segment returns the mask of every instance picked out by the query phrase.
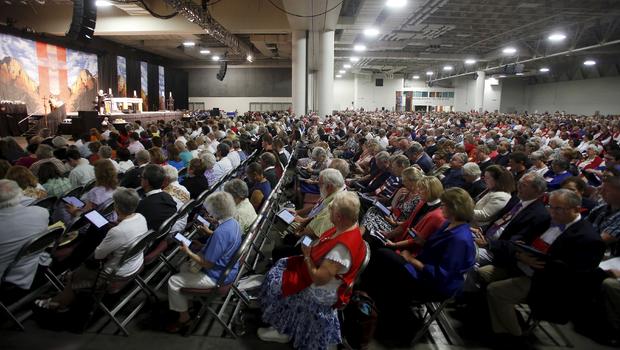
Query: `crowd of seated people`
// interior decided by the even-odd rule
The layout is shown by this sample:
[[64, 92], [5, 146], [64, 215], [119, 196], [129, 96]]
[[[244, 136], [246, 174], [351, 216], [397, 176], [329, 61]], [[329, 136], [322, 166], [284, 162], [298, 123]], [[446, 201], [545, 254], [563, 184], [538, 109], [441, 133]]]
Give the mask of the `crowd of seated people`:
[[[348, 111], [325, 117], [247, 113], [234, 121], [223, 118], [127, 125], [127, 130], [118, 133], [111, 125], [93, 130], [74, 143], [45, 131], [29, 140], [25, 150], [9, 138], [0, 143], [2, 186], [0, 213], [11, 224], [0, 227], [0, 266], [6, 266], [26, 239], [14, 240], [17, 231], [25, 237], [45, 228], [50, 214], [27, 205], [47, 196], [61, 197], [76, 186], [89, 186], [80, 198], [86, 206], [79, 208], [59, 202], [51, 213], [52, 222], [61, 221], [67, 226], [86, 212], [113, 202], [116, 209], [107, 216], [111, 225], [80, 233], [74, 244], [83, 248], [58, 262], [76, 276], [61, 295], [39, 301], [39, 307], [66, 307], [74, 290], [93, 283], [82, 265], [93, 252], [95, 259], [113, 261], [116, 254], [104, 249], [113, 240], [123, 250], [148, 229], [156, 230], [191, 199], [196, 199], [244, 162], [254, 148], [260, 152], [239, 171], [240, 179], [231, 180], [202, 203], [213, 225], [198, 225], [201, 236], [191, 247], [182, 247], [189, 260], [168, 282], [169, 306], [180, 315], [167, 327], [170, 332], [182, 330], [192, 318], [182, 287], [207, 288], [219, 277], [281, 179], [290, 158], [295, 158], [289, 167], [293, 222], [277, 235], [261, 295], [263, 320], [271, 326], [257, 331], [262, 340], [293, 343], [296, 348], [326, 348], [342, 341], [336, 309], [347, 304], [351, 291], [347, 287], [360, 277], [355, 289], [366, 292], [379, 308], [377, 337], [409, 337], [412, 333], [407, 312], [410, 303], [458, 297], [465, 292], [483, 297], [487, 305], [474, 305], [488, 315], [493, 332], [510, 338], [524, 335], [515, 310], [516, 304], [527, 303], [536, 318], [553, 322], [584, 321], [596, 326], [611, 338], [620, 334], [620, 269], [600, 266], [601, 261], [617, 258], [620, 253], [620, 117], [550, 115], [511, 115], [492, 113], [409, 113]], [[4, 280], [28, 290], [36, 264]], [[144, 217], [146, 227], [117, 230], [133, 217]], [[365, 254], [371, 254], [366, 270], [357, 277]], [[194, 224], [187, 218], [175, 226], [176, 232]], [[370, 252], [365, 251], [364, 239], [369, 243]]]

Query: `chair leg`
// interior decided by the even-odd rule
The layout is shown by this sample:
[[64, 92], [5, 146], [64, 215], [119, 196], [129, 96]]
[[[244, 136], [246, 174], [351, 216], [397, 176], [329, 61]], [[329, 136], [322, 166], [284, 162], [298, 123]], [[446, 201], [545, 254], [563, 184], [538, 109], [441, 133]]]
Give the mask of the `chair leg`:
[[4, 304], [5, 303], [0, 302], [0, 310], [1, 308], [18, 327], [21, 331], [25, 331], [25, 329], [23, 325], [13, 314]]
[[125, 336], [129, 336], [129, 332], [127, 330], [123, 325], [107, 307], [100, 301], [97, 306], [102, 309], [113, 322], [117, 325], [118, 329], [122, 331]]
[[430, 307], [432, 303], [428, 303], [426, 309], [427, 307], [427, 312], [430, 316], [428, 320], [424, 324], [422, 328], [417, 332], [412, 342], [412, 345], [415, 345], [428, 331], [433, 322], [438, 318], [440, 314], [451, 299], [447, 299], [442, 302], [432, 313]]
[[52, 271], [51, 271], [49, 267], [45, 268], [44, 273], [45, 276], [48, 280], [58, 291], [62, 291], [64, 289], [64, 285]]

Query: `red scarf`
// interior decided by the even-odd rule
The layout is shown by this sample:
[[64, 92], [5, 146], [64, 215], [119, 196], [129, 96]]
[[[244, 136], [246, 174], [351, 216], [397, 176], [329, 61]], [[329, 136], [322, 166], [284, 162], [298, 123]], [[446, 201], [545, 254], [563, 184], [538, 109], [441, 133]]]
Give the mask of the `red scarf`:
[[[311, 248], [310, 257], [314, 265], [318, 266], [321, 262], [324, 256], [330, 251], [339, 243], [345, 245], [351, 254], [352, 262], [348, 272], [343, 275], [335, 275], [342, 282], [337, 291], [338, 295], [338, 300], [332, 307], [338, 308], [347, 304], [351, 295], [351, 291], [348, 287], [352, 284], [363, 261], [366, 254], [366, 248], [358, 226], [353, 229], [342, 233], [333, 238], [336, 232], [336, 228], [334, 227], [324, 232], [316, 245]], [[303, 256], [294, 256], [287, 259], [287, 267], [282, 276], [282, 293], [284, 297], [298, 293], [310, 286], [313, 282], [310, 275]]]

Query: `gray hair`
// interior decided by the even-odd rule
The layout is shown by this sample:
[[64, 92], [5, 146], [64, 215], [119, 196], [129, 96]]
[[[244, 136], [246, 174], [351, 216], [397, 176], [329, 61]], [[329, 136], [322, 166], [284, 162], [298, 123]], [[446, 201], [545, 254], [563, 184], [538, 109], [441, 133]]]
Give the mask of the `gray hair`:
[[206, 199], [204, 205], [209, 214], [218, 220], [226, 219], [232, 217], [236, 214], [236, 205], [232, 196], [229, 192], [218, 191], [209, 195]]
[[547, 183], [544, 177], [541, 175], [535, 172], [531, 172], [523, 175], [523, 177], [519, 180], [520, 182], [529, 179], [531, 180], [531, 185], [536, 189], [537, 193], [541, 194], [545, 192], [547, 189]]
[[468, 159], [468, 157], [466, 153], [456, 153], [452, 156], [455, 157], [460, 158], [462, 163], [464, 164], [467, 163]]
[[114, 192], [112, 197], [116, 211], [122, 214], [127, 215], [134, 213], [140, 201], [140, 197], [135, 189], [126, 188], [122, 187], [118, 187]]
[[112, 154], [112, 148], [109, 146], [101, 146], [98, 152], [99, 155], [103, 158], [107, 159], [111, 158]]
[[559, 189], [550, 193], [550, 199], [557, 196], [561, 196], [561, 200], [570, 208], [576, 208], [581, 206], [582, 200], [581, 196], [575, 192], [571, 190], [565, 189]]
[[407, 151], [413, 155], [416, 155], [422, 153], [424, 150], [423, 146], [419, 143], [417, 142], [413, 142], [410, 147]]
[[12, 180], [2, 179], [0, 181], [0, 209], [11, 207], [18, 205], [20, 202], [21, 197], [23, 193], [22, 190], [16, 182]]
[[325, 149], [321, 147], [314, 147], [312, 151], [312, 156], [311, 154], [312, 159], [316, 159], [323, 158], [323, 159], [327, 157], [327, 153]]
[[35, 152], [35, 154], [38, 160], [52, 158], [53, 156], [53, 149], [51, 146], [44, 144], [40, 144], [37, 148]]
[[389, 162], [390, 155], [389, 153], [385, 151], [381, 151], [375, 155], [375, 161], [378, 162], [380, 161], [384, 163], [387, 162]]
[[224, 184], [224, 191], [230, 193], [234, 197], [242, 200], [248, 198], [249, 192], [247, 184], [243, 181], [239, 179], [234, 179], [229, 181]]
[[463, 165], [463, 175], [466, 176], [470, 176], [476, 178], [480, 176], [481, 174], [481, 170], [478, 165], [478, 164], [471, 162], [469, 162]]
[[178, 181], [178, 170], [174, 167], [170, 165], [166, 165], [164, 166], [163, 166], [165, 173], [166, 178], [171, 182]]
[[334, 187], [336, 189], [341, 189], [344, 185], [344, 179], [340, 171], [332, 168], [328, 168], [320, 172], [319, 176], [323, 181], [323, 185], [325, 186], [329, 185]]
[[211, 153], [207, 151], [205, 151], [201, 153], [200, 156], [204, 161], [207, 169], [212, 169], [213, 167], [216, 163], [217, 162], [215, 156]]
[[150, 162], [150, 153], [148, 152], [149, 151], [144, 149], [139, 151], [138, 151], [135, 156], [137, 164], [146, 164]]
[[546, 158], [546, 156], [544, 152], [540, 150], [536, 150], [538, 151], [533, 152], [530, 154], [530, 158], [534, 161], [542, 161], [544, 162]]

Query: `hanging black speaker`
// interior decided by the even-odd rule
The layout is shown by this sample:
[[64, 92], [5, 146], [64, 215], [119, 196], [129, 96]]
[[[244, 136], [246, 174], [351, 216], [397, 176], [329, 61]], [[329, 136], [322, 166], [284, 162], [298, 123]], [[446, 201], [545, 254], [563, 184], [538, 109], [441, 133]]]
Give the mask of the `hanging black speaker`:
[[95, 0], [73, 0], [73, 15], [71, 24], [69, 30], [66, 35], [71, 40], [87, 41], [93, 38], [97, 16], [97, 10]]
[[227, 63], [226, 61], [222, 61], [220, 64], [220, 69], [217, 75], [216, 76], [218, 80], [223, 81], [227, 71]]

